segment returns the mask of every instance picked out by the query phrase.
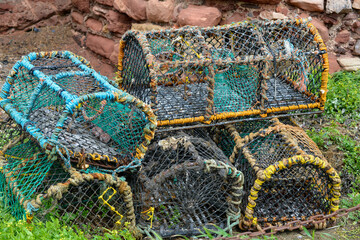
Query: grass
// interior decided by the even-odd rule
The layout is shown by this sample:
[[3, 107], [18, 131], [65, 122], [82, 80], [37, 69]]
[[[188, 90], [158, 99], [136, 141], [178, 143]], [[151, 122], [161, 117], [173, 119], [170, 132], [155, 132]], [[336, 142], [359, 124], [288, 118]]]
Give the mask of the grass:
[[358, 127], [360, 118], [360, 71], [356, 72], [339, 72], [332, 75], [329, 80], [328, 87], [329, 91], [327, 95], [327, 100], [323, 117], [322, 115], [323, 123], [320, 129], [316, 128], [312, 128], [307, 131], [308, 135], [312, 138], [319, 148], [325, 152], [329, 150], [338, 152], [343, 156], [344, 168], [355, 177], [355, 181], [353, 185], [356, 189], [360, 190], [360, 142], [355, 140], [354, 138], [358, 137], [359, 131]]
[[[7, 213], [0, 209], [0, 240], [24, 240], [22, 239], [31, 240], [88, 240], [89, 236], [85, 233], [75, 227], [76, 228], [71, 228], [67, 226], [60, 223], [59, 219], [51, 217], [50, 221], [43, 222], [36, 220], [32, 221], [32, 223], [28, 223], [22, 220], [17, 222], [11, 214]], [[107, 231], [104, 235], [96, 235], [90, 236], [90, 239], [99, 240], [121, 240], [119, 239], [136, 240], [127, 229], [122, 229], [120, 230]]]

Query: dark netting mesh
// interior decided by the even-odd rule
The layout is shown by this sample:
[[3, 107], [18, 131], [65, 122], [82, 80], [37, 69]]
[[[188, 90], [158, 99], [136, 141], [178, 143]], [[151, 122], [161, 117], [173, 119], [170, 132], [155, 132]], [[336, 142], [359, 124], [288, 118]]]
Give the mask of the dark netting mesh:
[[228, 231], [232, 230], [228, 223], [236, 223], [239, 218], [240, 210], [240, 200], [242, 196], [242, 173], [237, 170], [229, 164], [227, 159], [211, 140], [199, 136], [207, 136], [206, 131], [197, 129], [186, 132], [177, 132], [169, 136], [158, 135], [150, 145], [143, 161], [143, 165], [139, 173], [128, 178], [134, 192], [134, 203], [138, 226], [146, 231], [152, 230], [157, 232], [163, 237], [169, 237], [177, 234], [194, 235], [199, 233], [198, 229], [205, 226], [214, 229], [214, 224]]
[[230, 160], [235, 167], [244, 173], [245, 179], [243, 188], [244, 194], [242, 210], [245, 214], [241, 227], [247, 228], [252, 225], [257, 226], [280, 225], [293, 220], [304, 220], [318, 214], [328, 214], [338, 209], [340, 190], [340, 179], [336, 172], [325, 159], [316, 145], [300, 127], [282, 124], [276, 118], [269, 122], [251, 122], [250, 127], [256, 130], [245, 134], [248, 122], [236, 126], [232, 125], [226, 127], [227, 133], [233, 137], [234, 145]]
[[41, 147], [49, 149], [54, 146], [65, 160], [68, 168], [70, 159], [78, 167], [84, 169], [91, 165], [111, 171], [121, 171], [139, 166], [140, 162], [153, 135], [156, 124], [156, 119], [150, 108], [141, 101], [109, 84], [108, 80], [91, 69], [85, 60], [66, 51], [66, 52], [32, 53], [25, 57], [15, 65], [2, 90], [3, 99], [0, 103], [7, 113], [18, 123], [22, 125], [27, 132], [39, 141]]
[[245, 22], [210, 28], [187, 27], [179, 29], [170, 29], [146, 32], [137, 32], [131, 31], [125, 34], [120, 44], [119, 69], [117, 80], [121, 88], [151, 104], [159, 120], [159, 126], [214, 120], [303, 109], [324, 108], [326, 85], [328, 71], [328, 64], [325, 45], [317, 31], [307, 20], [294, 20], [270, 21], [261, 22], [257, 21]]
[[[282, 123], [293, 126], [297, 126], [293, 119], [289, 117], [278, 118], [280, 119], [275, 118], [270, 120], [265, 120], [249, 121], [239, 122], [232, 125], [231, 126], [235, 127], [237, 134], [242, 138], [244, 138], [252, 133], [257, 132], [274, 124], [274, 122], [280, 121]], [[229, 158], [234, 152], [235, 143], [234, 136], [230, 135], [228, 130], [224, 127], [212, 127], [210, 133], [214, 140], [217, 145], [224, 153]]]
[[39, 206], [37, 211], [34, 216], [43, 221], [49, 220], [52, 216], [58, 218], [62, 224], [72, 227], [76, 227], [84, 231], [87, 235], [98, 234], [103, 234], [109, 229], [118, 229], [126, 226], [133, 231], [135, 226], [135, 219], [132, 201], [132, 195], [131, 190], [127, 183], [119, 178], [104, 174], [97, 173], [89, 174], [81, 174], [73, 169], [69, 173], [63, 170], [59, 165], [51, 170], [37, 190], [38, 193], [42, 193], [45, 195], [40, 195], [41, 203], [36, 202]]

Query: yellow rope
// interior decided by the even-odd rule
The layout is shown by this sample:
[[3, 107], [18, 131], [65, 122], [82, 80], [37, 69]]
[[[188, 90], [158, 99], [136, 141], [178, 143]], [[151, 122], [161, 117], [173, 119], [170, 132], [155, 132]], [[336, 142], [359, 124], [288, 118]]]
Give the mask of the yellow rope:
[[150, 220], [151, 224], [150, 222], [150, 228], [152, 228], [153, 219], [154, 215], [154, 209], [155, 211], [154, 207], [150, 207], [149, 209], [142, 212], [140, 212], [145, 214], [145, 212], [148, 217], [146, 220]]
[[[115, 208], [114, 206], [110, 205], [108, 201], [118, 192], [112, 187], [108, 187], [102, 194], [102, 195], [98, 198], [102, 200], [104, 205], [107, 205], [110, 209], [110, 210], [114, 212], [119, 216], [120, 216], [120, 218], [116, 223], [120, 225], [121, 225], [121, 220], [123, 219], [123, 215], [118, 212]], [[105, 201], [104, 196], [109, 190], [110, 190], [114, 191], [113, 192]]]

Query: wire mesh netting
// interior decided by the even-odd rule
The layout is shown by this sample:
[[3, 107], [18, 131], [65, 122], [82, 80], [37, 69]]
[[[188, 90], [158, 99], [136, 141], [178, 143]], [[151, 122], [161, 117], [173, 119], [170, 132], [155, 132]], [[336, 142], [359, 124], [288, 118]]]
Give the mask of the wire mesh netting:
[[104, 234], [107, 229], [121, 228], [125, 226], [130, 230], [135, 231], [135, 217], [132, 202], [132, 194], [131, 189], [124, 180], [107, 174], [95, 173], [80, 173], [73, 168], [69, 169], [65, 168], [53, 154], [48, 155], [37, 144], [34, 140], [23, 137], [20, 141], [16, 140], [10, 141], [12, 145], [5, 150], [1, 158], [0, 185], [0, 197], [3, 208], [18, 220], [25, 219], [30, 220], [34, 217], [43, 221], [51, 220], [51, 218], [58, 218], [62, 224], [80, 229], [88, 234]]
[[141, 170], [137, 175], [132, 175], [129, 181], [134, 192], [134, 203], [138, 226], [142, 229], [156, 231], [163, 237], [169, 237], [177, 234], [188, 235], [196, 235], [204, 227], [215, 229], [214, 225], [219, 226], [229, 232], [240, 217], [240, 206], [242, 195], [243, 174], [227, 163], [227, 159], [211, 140], [202, 138], [206, 133], [196, 130], [197, 135], [192, 132], [177, 132], [169, 136], [162, 136], [158, 135], [150, 146], [145, 156]]
[[[234, 144], [229, 159], [236, 168], [244, 173], [245, 179], [243, 188], [244, 194], [242, 209], [244, 216], [241, 227], [246, 228], [259, 226], [280, 225], [293, 220], [305, 220], [312, 216], [319, 214], [328, 214], [338, 209], [340, 193], [340, 179], [337, 173], [326, 160], [316, 145], [300, 127], [280, 123], [276, 118], [269, 122], [262, 121], [232, 125], [227, 125], [225, 129], [233, 139]], [[248, 131], [245, 129], [254, 129], [254, 132]], [[220, 142], [223, 135], [219, 134]]]
[[42, 193], [41, 198], [41, 203], [38, 199], [33, 203], [39, 205], [35, 215], [39, 220], [46, 221], [54, 217], [58, 218], [62, 224], [72, 227], [76, 227], [84, 231], [87, 235], [98, 234], [102, 235], [110, 229], [117, 229], [127, 227], [130, 231], [135, 231], [135, 217], [132, 202], [132, 194], [131, 189], [124, 180], [110, 175], [98, 173], [80, 173], [73, 169], [68, 172], [61, 168], [61, 165], [56, 168], [51, 169], [49, 173], [37, 190], [38, 193]]
[[22, 219], [26, 219], [26, 211], [28, 207], [28, 202], [33, 196], [37, 188], [41, 183], [47, 174], [53, 163], [52, 155], [46, 155], [34, 141], [27, 138], [25, 138], [23, 134], [21, 136], [11, 139], [8, 145], [3, 148], [3, 152], [1, 157], [0, 192], [3, 206], [8, 211], [18, 220]]
[[298, 19], [294, 20], [270, 21], [262, 22], [258, 21], [244, 22], [224, 26], [209, 28], [189, 27], [146, 32], [137, 32], [131, 31], [125, 34], [120, 44], [119, 69], [117, 80], [121, 88], [136, 96], [145, 102], [151, 105], [159, 120], [159, 126], [203, 121], [207, 122], [221, 119], [280, 112], [293, 111], [300, 109], [308, 111], [315, 108], [323, 109], [325, 100], [328, 69], [328, 63], [325, 45], [313, 25], [306, 20]]
[[43, 148], [50, 148], [55, 147], [68, 164], [70, 158], [78, 168], [86, 168], [90, 165], [96, 166], [109, 170], [121, 171], [138, 166], [146, 148], [153, 136], [156, 125], [156, 119], [150, 108], [146, 104], [126, 93], [113, 87], [106, 78], [100, 75], [88, 66], [85, 60], [66, 51], [64, 52], [32, 53], [24, 57], [15, 65], [2, 90], [2, 99], [0, 104], [3, 109], [32, 136], [37, 139]]

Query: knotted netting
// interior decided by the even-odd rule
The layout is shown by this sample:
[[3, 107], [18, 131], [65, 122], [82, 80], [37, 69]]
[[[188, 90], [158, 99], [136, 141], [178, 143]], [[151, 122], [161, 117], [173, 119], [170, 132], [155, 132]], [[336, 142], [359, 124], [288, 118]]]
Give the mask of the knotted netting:
[[[326, 160], [316, 145], [300, 127], [280, 123], [276, 118], [269, 122], [258, 122], [257, 130], [241, 136], [248, 128], [247, 123], [226, 126], [228, 134], [232, 136], [235, 145], [229, 159], [238, 170], [243, 172], [245, 177], [244, 186], [244, 196], [242, 208], [244, 215], [240, 227], [245, 228], [261, 226], [280, 225], [295, 220], [306, 220], [317, 214], [328, 214], [338, 209], [340, 193], [340, 179], [337, 173]], [[327, 225], [319, 225], [318, 228], [322, 228]]]
[[63, 159], [69, 168], [70, 160], [79, 168], [85, 169], [92, 165], [105, 170], [118, 172], [139, 166], [147, 146], [153, 137], [156, 124], [156, 119], [150, 108], [146, 104], [132, 96], [114, 87], [112, 82], [89, 67], [88, 63], [83, 59], [67, 51], [62, 52], [50, 52], [32, 53], [24, 57], [15, 64], [2, 89], [0, 105], [5, 111], [33, 137], [38, 140], [42, 148], [50, 150], [54, 147]]
[[314, 26], [307, 20], [298, 19], [292, 20], [261, 21], [242, 22], [234, 24], [208, 28], [188, 27], [177, 29], [155, 30], [147, 32], [130, 31], [125, 34], [120, 42], [119, 69], [117, 80], [120, 87], [145, 102], [150, 104], [158, 118], [158, 126], [199, 122], [211, 123], [211, 121], [255, 115], [265, 116], [267, 114], [294, 111], [300, 110], [301, 113], [323, 109], [326, 96], [328, 69], [328, 62], [326, 48], [320, 36]]
[[87, 234], [103, 234], [110, 229], [128, 228], [136, 237], [135, 220], [131, 189], [123, 179], [108, 174], [98, 173], [81, 173], [73, 168], [67, 168], [57, 158], [56, 152], [45, 151], [28, 135], [24, 132], [17, 138], [12, 138], [4, 148], [0, 160], [1, 165], [0, 176], [0, 198], [2, 207], [18, 220], [24, 219], [30, 221], [34, 218], [43, 221], [50, 220], [57, 217], [62, 224], [82, 230]]
[[211, 140], [192, 135], [188, 132], [176, 132], [169, 136], [157, 136], [150, 145], [142, 163], [142, 167], [137, 175], [132, 175], [132, 180], [128, 180], [134, 192], [134, 203], [138, 227], [145, 232], [155, 231], [163, 237], [168, 237], [179, 234], [188, 236], [195, 235], [204, 227], [215, 229], [214, 225], [231, 232], [233, 226], [238, 223], [242, 194], [243, 174], [228, 163], [227, 159]]
[[96, 173], [81, 173], [73, 168], [69, 169], [56, 166], [57, 168], [51, 169], [49, 173], [38, 188], [36, 197], [30, 203], [38, 209], [33, 216], [45, 222], [53, 217], [58, 218], [63, 225], [80, 229], [90, 236], [94, 234], [103, 234], [110, 230], [123, 228], [127, 227], [136, 237], [135, 220], [131, 189], [123, 179], [108, 174]]
[[0, 180], [0, 187], [1, 201], [4, 209], [13, 215], [17, 220], [26, 219], [33, 209], [29, 201], [33, 197], [36, 192], [36, 190], [48, 173], [53, 164], [56, 157], [54, 154], [47, 154], [40, 148], [38, 144], [23, 132], [18, 136], [8, 140], [10, 142], [3, 147], [0, 159], [1, 163]]

